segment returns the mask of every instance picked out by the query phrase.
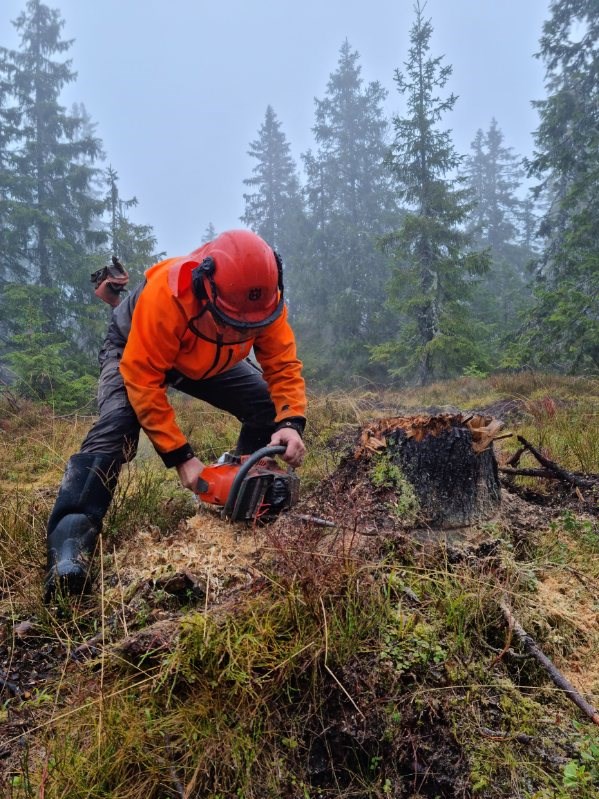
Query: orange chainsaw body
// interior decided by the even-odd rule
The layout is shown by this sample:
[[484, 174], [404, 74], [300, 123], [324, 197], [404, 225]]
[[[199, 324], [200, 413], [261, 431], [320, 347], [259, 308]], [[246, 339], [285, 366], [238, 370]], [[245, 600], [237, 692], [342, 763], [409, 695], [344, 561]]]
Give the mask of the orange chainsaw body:
[[[252, 456], [239, 456], [226, 453], [221, 462], [205, 467], [200, 476], [196, 492], [202, 502], [221, 507], [231, 521], [245, 520], [250, 521], [255, 519], [270, 520], [296, 503], [299, 497], [299, 480], [293, 471], [280, 468], [274, 459], [267, 456], [252, 464], [237, 486], [235, 483], [242, 468]], [[234, 489], [235, 496], [231, 496]]]
[[234, 480], [239, 470], [239, 465], [228, 463], [222, 463], [205, 467], [201, 474], [200, 480], [204, 480], [207, 484], [207, 488], [204, 492], [198, 491], [198, 495], [201, 501], [211, 504], [220, 505], [224, 506], [229, 494]]

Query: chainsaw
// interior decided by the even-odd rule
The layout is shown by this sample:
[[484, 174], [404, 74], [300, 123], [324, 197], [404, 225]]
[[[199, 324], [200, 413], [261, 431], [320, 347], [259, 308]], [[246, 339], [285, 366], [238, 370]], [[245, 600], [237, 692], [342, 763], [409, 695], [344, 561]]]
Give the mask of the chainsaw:
[[231, 521], [271, 521], [281, 513], [296, 504], [299, 498], [299, 479], [293, 470], [280, 468], [272, 456], [285, 452], [286, 447], [282, 445], [261, 448], [250, 455], [240, 456], [225, 452], [218, 462], [203, 469], [197, 483], [196, 493], [201, 501], [220, 507], [222, 517]]

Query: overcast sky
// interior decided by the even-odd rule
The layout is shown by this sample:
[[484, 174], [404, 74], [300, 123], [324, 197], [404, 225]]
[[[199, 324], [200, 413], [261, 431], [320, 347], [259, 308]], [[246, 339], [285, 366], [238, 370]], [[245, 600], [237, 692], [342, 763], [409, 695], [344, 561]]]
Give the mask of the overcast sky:
[[[389, 114], [403, 111], [403, 101], [393, 82], [394, 70], [405, 62], [414, 7], [410, 0], [125, 0], [48, 0], [48, 6], [59, 9], [65, 21], [63, 37], [75, 40], [69, 54], [79, 78], [63, 94], [64, 103], [83, 102], [97, 127], [97, 135], [103, 140], [108, 162], [118, 171], [123, 199], [136, 194], [140, 203], [132, 215], [135, 221], [153, 225], [160, 248], [171, 255], [188, 253], [198, 245], [209, 222], [219, 231], [239, 225], [243, 207], [244, 178], [250, 177], [254, 161], [247, 156], [248, 143], [256, 138], [268, 104], [273, 106], [299, 167], [301, 154], [313, 146], [314, 98], [324, 98], [328, 78], [337, 66], [340, 48], [345, 38], [359, 54], [365, 83], [376, 79], [390, 92], [386, 106]], [[543, 21], [548, 17], [549, 0], [428, 0], [425, 13], [434, 26], [431, 55], [443, 55], [454, 71], [447, 88], [460, 96], [453, 112], [445, 117], [444, 126], [453, 130], [457, 151], [467, 153], [477, 128], [487, 129], [493, 116], [517, 155], [530, 155], [537, 115], [530, 101], [544, 97], [542, 62], [535, 58]], [[15, 47], [18, 39], [11, 23], [25, 6], [25, 0], [2, 0], [0, 7], [0, 45]]]

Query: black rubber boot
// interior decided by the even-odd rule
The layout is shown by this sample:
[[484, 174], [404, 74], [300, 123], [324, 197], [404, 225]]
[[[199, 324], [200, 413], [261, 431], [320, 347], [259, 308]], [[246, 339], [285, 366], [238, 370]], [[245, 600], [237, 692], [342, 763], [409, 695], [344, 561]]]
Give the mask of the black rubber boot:
[[80, 453], [70, 457], [55, 505], [48, 521], [47, 534], [48, 563], [45, 584], [45, 599], [47, 603], [58, 591], [65, 595], [81, 594], [87, 589], [91, 561], [102, 526], [102, 521], [110, 504], [120, 469], [110, 454]]

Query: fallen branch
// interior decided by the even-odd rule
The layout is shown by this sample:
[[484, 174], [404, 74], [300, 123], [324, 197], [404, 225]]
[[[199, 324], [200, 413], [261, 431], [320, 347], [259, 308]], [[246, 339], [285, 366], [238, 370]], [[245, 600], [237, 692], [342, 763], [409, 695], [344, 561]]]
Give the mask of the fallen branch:
[[318, 517], [310, 515], [302, 514], [292, 514], [292, 518], [319, 526], [335, 528], [337, 525], [335, 522]]
[[526, 651], [534, 657], [546, 670], [554, 684], [564, 691], [567, 697], [582, 710], [593, 723], [599, 726], [599, 711], [589, 704], [538, 646], [534, 640], [524, 629], [514, 616], [504, 596], [499, 604], [508, 624], [510, 632], [513, 631], [522, 643]]
[[520, 447], [507, 461], [506, 465], [510, 467], [517, 467], [520, 459], [523, 454], [527, 449], [524, 447]]
[[589, 488], [596, 485], [596, 481], [578, 476], [564, 469], [554, 462], [542, 455], [543, 454], [522, 436], [518, 435], [518, 440], [545, 468], [555, 473], [561, 479], [575, 486], [582, 488]]
[[499, 472], [511, 476], [526, 476], [557, 480], [562, 480], [561, 476], [548, 469], [532, 468], [499, 467]]
[[493, 437], [492, 441], [497, 441], [512, 437], [513, 437], [513, 433], [509, 432], [499, 435]]

